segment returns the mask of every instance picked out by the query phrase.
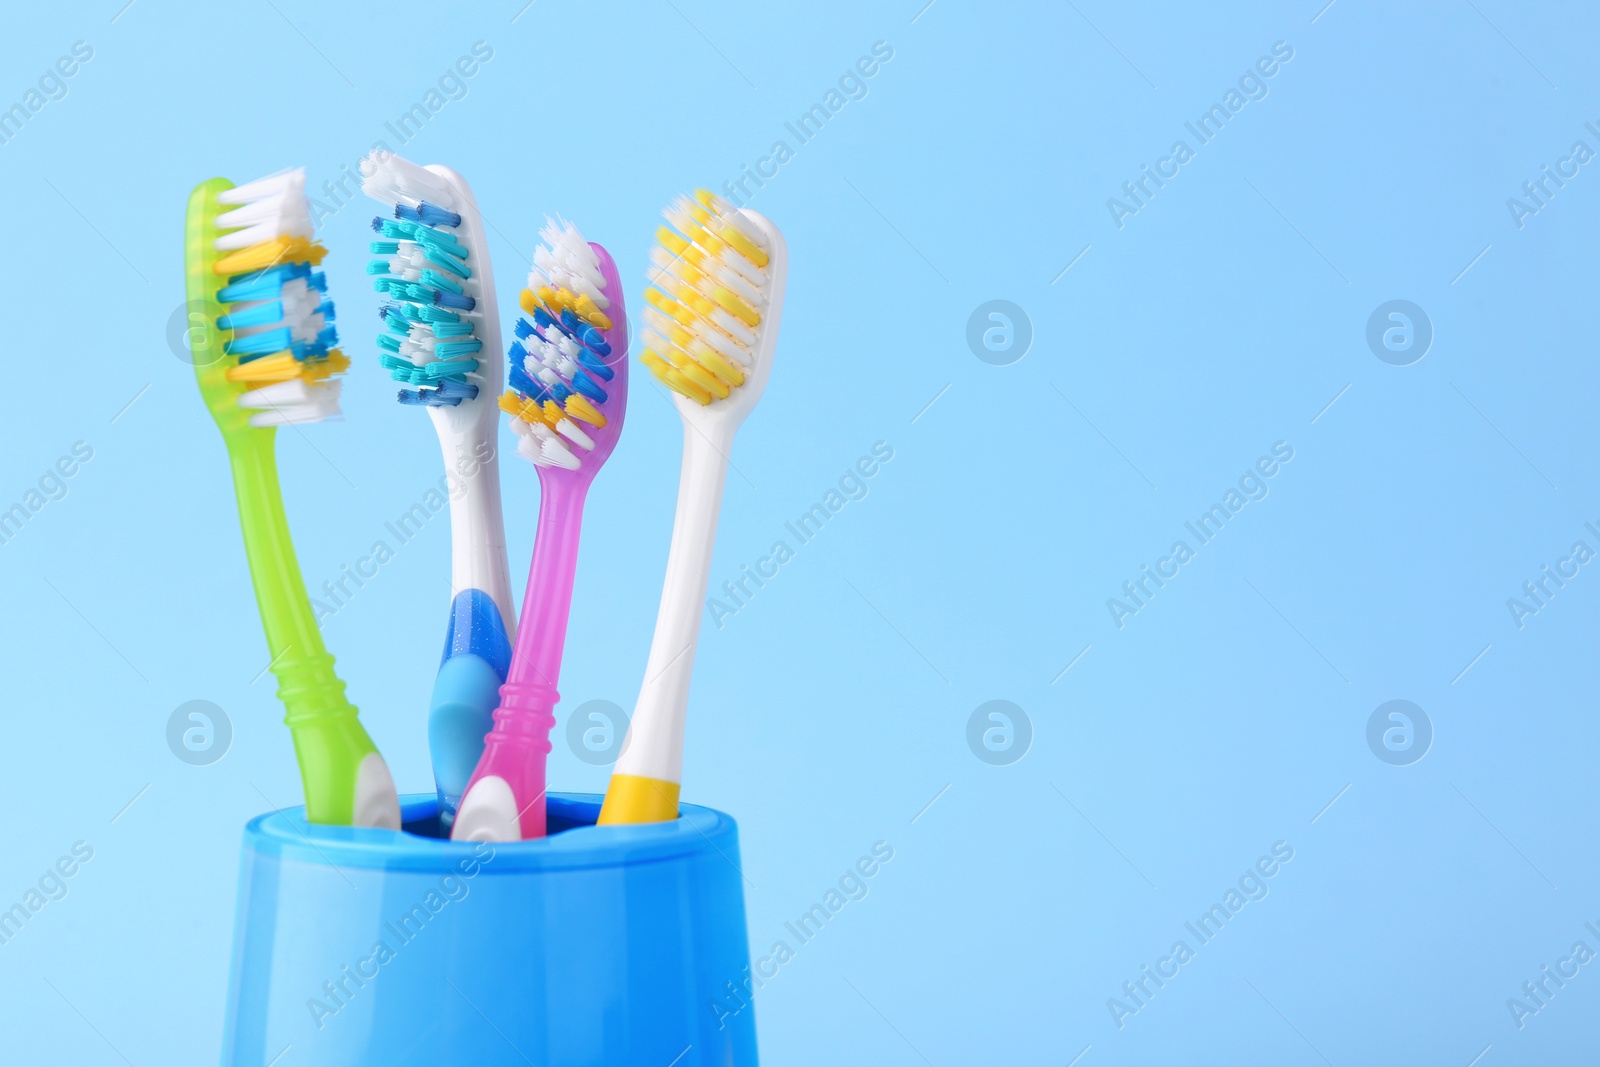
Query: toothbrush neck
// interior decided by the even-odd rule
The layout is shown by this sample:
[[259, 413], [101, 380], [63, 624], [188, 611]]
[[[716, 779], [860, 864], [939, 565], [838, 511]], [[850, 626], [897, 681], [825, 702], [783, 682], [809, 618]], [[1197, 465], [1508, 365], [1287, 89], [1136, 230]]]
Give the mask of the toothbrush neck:
[[507, 634], [514, 633], [515, 617], [511, 595], [499, 482], [498, 461], [491, 422], [487, 431], [477, 424], [459, 433], [446, 415], [434, 418], [448, 468], [444, 483], [449, 503], [452, 546], [452, 596], [474, 589], [487, 593], [498, 608]]
[[678, 502], [656, 628], [634, 721], [658, 719], [680, 731], [691, 681], [700, 624], [704, 611], [727, 467], [735, 427], [702, 427], [685, 420], [684, 450]]
[[286, 707], [285, 721], [292, 725], [350, 706], [344, 696], [344, 685], [333, 671], [334, 659], [325, 649], [297, 561], [281, 496], [274, 450], [275, 433], [252, 431], [229, 439], [229, 454], [238, 497], [244, 543], [266, 636], [271, 670], [279, 682], [279, 695]]
[[590, 478], [547, 467], [540, 470], [541, 500], [534, 550], [514, 654], [505, 687], [536, 694], [552, 708], [558, 698], [557, 690], [575, 578], [584, 505]]

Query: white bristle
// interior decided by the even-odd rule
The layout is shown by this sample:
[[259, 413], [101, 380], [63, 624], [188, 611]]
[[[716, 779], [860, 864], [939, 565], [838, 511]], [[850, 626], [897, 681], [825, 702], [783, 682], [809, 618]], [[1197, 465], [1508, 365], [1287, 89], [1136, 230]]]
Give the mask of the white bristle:
[[594, 449], [594, 440], [580, 428], [578, 424], [569, 419], [563, 419], [558, 421], [555, 427], [555, 431], [586, 451]]
[[769, 251], [766, 236], [741, 213], [726, 201], [712, 193], [705, 191], [705, 195], [708, 201], [704, 206], [721, 220], [732, 225], [756, 246], [764, 251]]
[[689, 246], [676, 253], [673, 239], [651, 250], [648, 278], [655, 290], [651, 298], [672, 314], [653, 307], [643, 311], [645, 361], [655, 375], [682, 396], [703, 406], [729, 400], [752, 375], [764, 386], [766, 369], [757, 365], [757, 353], [771, 348], [767, 321], [781, 306], [781, 297], [773, 293], [773, 270], [781, 271], [782, 253], [756, 217], [747, 216], [711, 193], [700, 191], [695, 198], [679, 197], [663, 210], [663, 216]]
[[[246, 248], [281, 237], [314, 238], [314, 230], [305, 193], [306, 179], [304, 168], [293, 168], [217, 193], [217, 202], [230, 208], [217, 216], [216, 225], [223, 232], [214, 242], [216, 250], [227, 252]], [[249, 418], [252, 426], [267, 427], [320, 421], [339, 415], [341, 383], [332, 377], [314, 381], [297, 377], [248, 390], [239, 395], [238, 405], [255, 413]], [[279, 316], [273, 321], [257, 325], [235, 326], [229, 331], [234, 342], [287, 329], [290, 345], [313, 345], [329, 325], [324, 310], [326, 296], [301, 278], [286, 278], [279, 283], [276, 298], [228, 303], [228, 315], [243, 316], [253, 309], [276, 305]], [[300, 351], [307, 359], [317, 359], [316, 352]]]
[[[601, 311], [613, 304], [603, 293], [605, 283], [597, 254], [574, 225], [560, 218], [548, 218], [540, 232], [541, 244], [536, 247], [527, 287], [535, 293], [543, 286], [557, 287], [589, 297]], [[542, 422], [528, 423], [515, 417], [510, 421], [519, 438], [518, 454], [539, 466], [578, 470], [582, 464], [581, 455], [593, 451], [597, 444], [588, 429], [573, 419], [560, 419], [553, 430]], [[521, 369], [531, 378], [550, 387], [571, 387], [573, 376], [582, 369], [576, 358], [583, 350], [582, 344], [559, 329], [546, 328], [543, 339], [536, 332], [520, 341], [527, 354]]]
[[219, 235], [214, 246], [221, 251], [235, 250], [283, 236], [313, 237], [314, 231], [305, 192], [304, 168], [296, 168], [218, 193], [218, 202], [238, 206], [219, 215], [216, 221], [219, 229], [232, 231]]
[[529, 288], [536, 292], [541, 286], [553, 284], [589, 296], [600, 310], [608, 309], [610, 302], [603, 292], [604, 280], [600, 272], [598, 258], [574, 225], [564, 220], [547, 218], [546, 225], [540, 230], [540, 237], [544, 244], [536, 248], [529, 277]]
[[262, 427], [315, 422], [338, 416], [341, 382], [336, 379], [313, 383], [297, 378], [248, 391], [239, 397], [239, 406], [258, 411], [249, 419], [252, 426]]
[[519, 418], [512, 418], [511, 423], [512, 430], [518, 437], [518, 454], [540, 467], [558, 467], [570, 470], [579, 469], [581, 462], [553, 431], [542, 423], [529, 423]]
[[303, 195], [305, 181], [305, 172], [303, 168], [290, 168], [221, 192], [216, 196], [219, 202], [225, 204], [240, 205], [284, 194]]
[[385, 150], [376, 150], [363, 159], [359, 166], [362, 176], [362, 191], [371, 198], [388, 203], [403, 203], [413, 207], [422, 202], [452, 211], [458, 210], [455, 193], [448, 181], [423, 167]]

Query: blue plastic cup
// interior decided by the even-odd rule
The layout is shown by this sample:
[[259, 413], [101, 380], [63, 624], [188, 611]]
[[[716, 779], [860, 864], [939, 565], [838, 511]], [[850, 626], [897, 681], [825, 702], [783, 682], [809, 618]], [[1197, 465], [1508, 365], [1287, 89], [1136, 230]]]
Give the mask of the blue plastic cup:
[[675, 823], [596, 827], [601, 796], [552, 793], [548, 802], [549, 837], [537, 841], [500, 844], [453, 842], [439, 837], [436, 796], [402, 797], [403, 832], [309, 824], [301, 807], [259, 816], [245, 830], [222, 1062], [237, 1067], [459, 1065], [744, 1067], [758, 1063], [753, 1008], [747, 1001], [749, 955], [735, 821], [722, 812], [686, 804]]

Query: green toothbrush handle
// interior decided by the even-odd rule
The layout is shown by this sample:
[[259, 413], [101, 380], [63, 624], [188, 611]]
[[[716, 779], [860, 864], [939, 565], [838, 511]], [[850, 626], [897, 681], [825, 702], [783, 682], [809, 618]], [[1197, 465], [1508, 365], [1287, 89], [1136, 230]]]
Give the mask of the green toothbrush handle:
[[351, 825], [355, 812], [358, 773], [364, 759], [377, 750], [344, 693], [345, 685], [333, 671], [334, 657], [326, 651], [308, 599], [294, 550], [280, 492], [274, 449], [275, 431], [261, 429], [229, 436], [228, 445], [246, 552], [272, 661], [271, 669], [279, 683], [278, 695], [286, 710], [284, 721], [291, 731], [304, 788], [308, 820], [317, 823]]

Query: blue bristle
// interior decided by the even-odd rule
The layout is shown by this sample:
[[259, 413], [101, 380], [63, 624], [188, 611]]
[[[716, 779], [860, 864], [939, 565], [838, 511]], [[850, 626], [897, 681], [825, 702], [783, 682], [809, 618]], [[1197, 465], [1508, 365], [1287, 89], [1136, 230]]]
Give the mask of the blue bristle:
[[229, 330], [257, 326], [267, 326], [280, 322], [283, 316], [281, 300], [260, 304], [247, 309], [222, 315], [217, 320], [218, 329]]
[[282, 264], [259, 271], [230, 277], [229, 283], [217, 293], [217, 300], [222, 303], [233, 303], [278, 298], [283, 283], [297, 277], [306, 277], [309, 273], [309, 265], [302, 264]]
[[580, 351], [575, 360], [588, 371], [605, 381], [612, 381], [616, 372], [595, 355], [587, 351]]
[[459, 278], [465, 279], [471, 277], [471, 270], [462, 262], [438, 249], [424, 246], [424, 256], [428, 261], [444, 269]]
[[419, 202], [418, 206], [414, 208], [404, 205], [397, 205], [395, 209], [396, 217], [420, 222], [427, 225], [446, 225], [452, 227], [459, 226], [463, 217], [458, 213], [423, 202]]
[[463, 287], [457, 282], [452, 279], [430, 270], [425, 269], [420, 272], [420, 283], [425, 286], [450, 292], [460, 294], [464, 292]]
[[525, 339], [534, 335], [534, 328], [524, 319], [519, 317], [514, 324], [513, 331], [518, 338]]
[[549, 389], [542, 383], [529, 376], [520, 362], [513, 362], [509, 368], [508, 375], [508, 383], [513, 390], [527, 399], [540, 403], [551, 397]]
[[572, 373], [571, 380], [576, 391], [597, 404], [603, 403], [607, 398], [606, 392], [583, 369]]
[[419, 206], [419, 212], [422, 216], [422, 221], [435, 225], [446, 225], [452, 227], [458, 227], [462, 221], [462, 216], [456, 212], [422, 202]]
[[[479, 396], [479, 387], [465, 379], [480, 367], [475, 355], [482, 347], [482, 340], [474, 336], [474, 326], [459, 313], [476, 310], [476, 299], [466, 294], [460, 281], [473, 277], [467, 262], [469, 248], [453, 234], [432, 227], [461, 225], [460, 215], [422, 202], [416, 206], [396, 205], [393, 219], [374, 218], [371, 228], [385, 240], [370, 243], [376, 259], [368, 270], [384, 275], [374, 286], [393, 300], [379, 309], [386, 331], [378, 336], [379, 362], [395, 380], [412, 387], [398, 392], [399, 402], [419, 406], [453, 406]], [[404, 339], [418, 323], [427, 326], [435, 340], [432, 360], [417, 364], [399, 354]], [[410, 282], [396, 273], [403, 269], [409, 277], [412, 271], [393, 260], [403, 243], [420, 250], [428, 265]]]
[[441, 359], [449, 359], [478, 352], [482, 347], [482, 340], [475, 338], [465, 340], [442, 342], [437, 343], [435, 347], [435, 354]]
[[254, 356], [258, 357], [278, 352], [290, 346], [291, 332], [287, 326], [282, 328], [230, 340], [225, 345], [225, 353], [231, 355]]
[[479, 386], [469, 382], [455, 379], [445, 379], [440, 382], [438, 391], [440, 396], [448, 402], [452, 397], [455, 401], [475, 399], [479, 393]]

